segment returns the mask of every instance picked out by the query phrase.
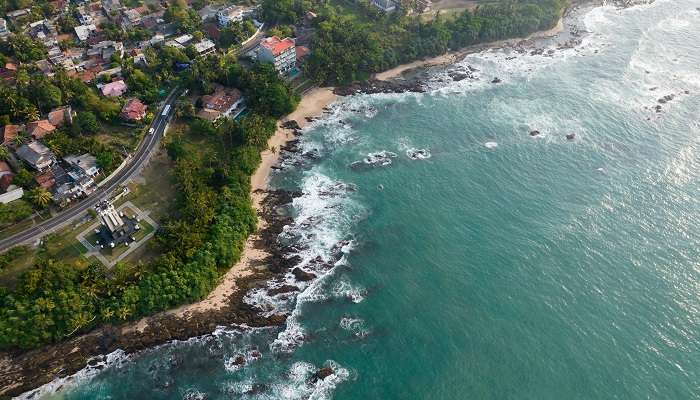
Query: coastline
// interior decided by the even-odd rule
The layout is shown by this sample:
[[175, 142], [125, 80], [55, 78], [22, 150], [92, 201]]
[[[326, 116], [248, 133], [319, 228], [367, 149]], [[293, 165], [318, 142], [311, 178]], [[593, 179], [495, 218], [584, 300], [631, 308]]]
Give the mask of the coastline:
[[[286, 221], [273, 213], [276, 206], [290, 202], [289, 193], [280, 194], [268, 191], [268, 178], [280, 158], [281, 150], [297, 137], [296, 130], [309, 124], [307, 120], [320, 116], [325, 108], [339, 98], [337, 88], [313, 88], [304, 94], [296, 110], [278, 121], [278, 129], [268, 141], [268, 150], [262, 151], [260, 164], [251, 178], [251, 202], [258, 215], [258, 230], [247, 239], [241, 259], [222, 276], [218, 285], [205, 299], [118, 326], [106, 326], [72, 339], [25, 353], [0, 355], [0, 398], [26, 393], [57, 378], [70, 376], [90, 366], [99, 369], [105, 355], [119, 349], [129, 354], [174, 340], [182, 340], [211, 333], [217, 326], [243, 324], [251, 327], [283, 325], [287, 316], [262, 317], [242, 300], [250, 289], [263, 285], [274, 275], [289, 269], [279, 255], [284, 253], [281, 249], [275, 249], [274, 239]], [[535, 33], [525, 38], [518, 38], [472, 46], [435, 57], [398, 66], [373, 76], [376, 81], [395, 82], [405, 80], [420, 82], [421, 74], [433, 67], [447, 67], [469, 54], [489, 49], [516, 45], [528, 41], [555, 36], [564, 31], [567, 14], [581, 4], [575, 1], [564, 13], [555, 27], [549, 30]], [[406, 84], [401, 84], [401, 91], [407, 91]], [[299, 127], [284, 124], [294, 121]]]
[[[296, 138], [292, 129], [285, 128], [281, 125], [288, 121], [296, 121], [301, 129], [308, 123], [306, 119], [316, 117], [322, 114], [323, 109], [335, 101], [338, 96], [333, 93], [333, 88], [325, 87], [323, 88], [313, 88], [303, 95], [295, 111], [279, 120], [276, 132], [268, 141], [268, 149], [261, 153], [261, 161], [256, 171], [251, 177], [251, 197], [252, 205], [258, 214], [258, 232], [251, 234], [247, 240], [240, 260], [224, 274], [218, 286], [204, 299], [198, 302], [162, 312], [164, 314], [186, 319], [193, 313], [204, 312], [219, 309], [227, 305], [227, 301], [237, 288], [236, 281], [243, 277], [250, 276], [254, 267], [264, 262], [271, 255], [269, 250], [260, 247], [257, 243], [261, 238], [260, 232], [265, 230], [269, 225], [265, 218], [261, 215], [268, 188], [268, 180], [273, 169], [280, 159], [280, 149]], [[123, 328], [127, 332], [134, 329], [142, 332], [147, 326], [152, 317], [145, 317]]]

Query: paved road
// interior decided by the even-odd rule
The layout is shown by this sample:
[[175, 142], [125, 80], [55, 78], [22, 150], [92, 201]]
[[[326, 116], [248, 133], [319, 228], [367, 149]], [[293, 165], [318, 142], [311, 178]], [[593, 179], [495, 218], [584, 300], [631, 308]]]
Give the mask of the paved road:
[[[142, 141], [126, 166], [87, 198], [62, 211], [51, 218], [9, 237], [0, 239], [0, 252], [14, 246], [30, 242], [34, 242], [46, 235], [68, 224], [78, 218], [87, 210], [99, 202], [109, 197], [118, 187], [131, 179], [149, 159], [153, 149], [157, 146], [164, 134], [166, 126], [173, 113], [173, 107], [179, 92], [175, 88], [168, 96], [149, 127], [154, 129], [153, 134], [147, 134]], [[169, 111], [164, 116], [162, 111], [169, 105]]]

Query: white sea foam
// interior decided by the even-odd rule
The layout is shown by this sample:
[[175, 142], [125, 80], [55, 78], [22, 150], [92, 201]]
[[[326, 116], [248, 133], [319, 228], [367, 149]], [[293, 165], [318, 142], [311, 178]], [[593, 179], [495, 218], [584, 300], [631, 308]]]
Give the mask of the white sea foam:
[[416, 160], [420, 160], [427, 159], [431, 157], [431, 155], [430, 151], [426, 149], [421, 149], [411, 148], [406, 150], [406, 155], [409, 159]]
[[360, 318], [346, 316], [340, 319], [339, 326], [346, 331], [352, 332], [354, 336], [362, 338], [367, 336], [370, 332], [365, 326], [365, 322]]
[[498, 143], [496, 142], [487, 142], [483, 145], [487, 148], [492, 149], [497, 147], [498, 145]]
[[333, 293], [335, 297], [348, 299], [354, 303], [360, 303], [365, 299], [366, 291], [364, 288], [358, 286], [354, 286], [346, 280], [342, 278], [333, 288]]
[[117, 350], [103, 357], [99, 357], [90, 359], [87, 366], [83, 369], [72, 375], [62, 378], [58, 378], [31, 391], [24, 393], [14, 398], [20, 400], [26, 400], [39, 398], [57, 393], [60, 390], [65, 390], [75, 386], [94, 377], [101, 372], [104, 368], [111, 367], [119, 367], [129, 360], [129, 356], [122, 350]]
[[296, 362], [290, 368], [286, 379], [281, 380], [271, 385], [269, 397], [276, 399], [306, 399], [321, 400], [330, 399], [335, 388], [341, 383], [349, 379], [351, 374], [348, 370], [332, 360], [326, 362], [326, 365], [332, 369], [333, 373], [324, 379], [313, 380], [312, 376], [318, 369], [313, 364], [306, 362]]

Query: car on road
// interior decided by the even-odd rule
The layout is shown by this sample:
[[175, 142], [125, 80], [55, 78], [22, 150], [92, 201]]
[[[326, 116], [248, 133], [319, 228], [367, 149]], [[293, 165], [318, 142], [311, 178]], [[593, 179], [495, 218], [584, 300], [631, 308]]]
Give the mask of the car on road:
[[151, 127], [148, 132], [149, 135], [154, 133], [154, 129], [155, 128]]

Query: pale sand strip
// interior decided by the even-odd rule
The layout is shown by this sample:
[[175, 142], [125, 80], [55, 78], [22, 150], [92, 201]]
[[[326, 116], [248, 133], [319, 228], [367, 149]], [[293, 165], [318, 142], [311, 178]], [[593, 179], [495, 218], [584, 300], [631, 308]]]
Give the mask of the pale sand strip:
[[[228, 298], [236, 289], [236, 279], [250, 274], [254, 265], [268, 256], [265, 251], [255, 247], [254, 242], [259, 239], [258, 234], [253, 234], [247, 239], [241, 260], [234, 265], [222, 278], [220, 283], [205, 299], [195, 303], [181, 306], [164, 312], [158, 315], [171, 315], [188, 318], [189, 314], [211, 310], [219, 309], [225, 305]], [[275, 135], [268, 140], [268, 149], [261, 153], [262, 160], [257, 170], [251, 178], [251, 195], [254, 208], [259, 211], [264, 194], [255, 192], [259, 189], [266, 189], [272, 168], [279, 160], [279, 149], [295, 137], [291, 131], [278, 126]], [[333, 92], [332, 88], [315, 88], [304, 94], [296, 110], [280, 121], [296, 120], [301, 127], [307, 125], [305, 117], [315, 117], [322, 114], [323, 108], [335, 101], [337, 97]], [[136, 329], [143, 332], [148, 324], [150, 317], [145, 317], [133, 323], [125, 325], [122, 329], [125, 333]], [[259, 229], [264, 227], [265, 222], [259, 218], [258, 223]], [[275, 152], [270, 150], [274, 148]]]
[[487, 48], [497, 48], [517, 43], [524, 40], [531, 40], [552, 37], [562, 32], [564, 28], [563, 18], [560, 18], [556, 26], [549, 30], [545, 31], [536, 32], [524, 38], [516, 38], [498, 41], [489, 43], [479, 44], [434, 57], [416, 61], [411, 63], [401, 65], [383, 72], [375, 74], [374, 78], [378, 80], [388, 80], [400, 77], [404, 72], [416, 69], [437, 66], [453, 64], [461, 60], [468, 54], [481, 51]]

